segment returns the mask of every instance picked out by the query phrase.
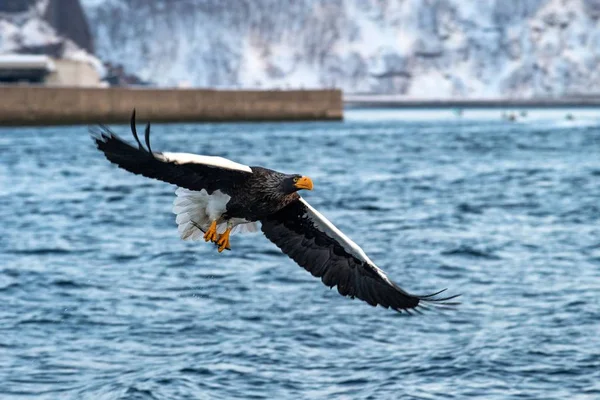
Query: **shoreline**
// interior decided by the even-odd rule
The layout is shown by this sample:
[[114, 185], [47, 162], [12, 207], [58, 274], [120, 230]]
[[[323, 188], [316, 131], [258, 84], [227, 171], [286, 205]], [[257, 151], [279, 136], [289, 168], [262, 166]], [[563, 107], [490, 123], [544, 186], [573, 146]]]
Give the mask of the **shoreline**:
[[577, 107], [596, 108], [600, 108], [600, 98], [572, 98], [550, 99], [502, 99], [498, 98], [480, 99], [453, 99], [443, 100], [421, 99], [407, 99], [396, 96], [380, 95], [353, 95], [349, 94], [343, 96], [344, 108], [394, 108], [417, 109], [421, 108], [446, 109], [458, 109], [467, 108], [471, 109], [486, 108], [506, 109], [523, 108], [529, 109], [534, 108], [573, 108]]

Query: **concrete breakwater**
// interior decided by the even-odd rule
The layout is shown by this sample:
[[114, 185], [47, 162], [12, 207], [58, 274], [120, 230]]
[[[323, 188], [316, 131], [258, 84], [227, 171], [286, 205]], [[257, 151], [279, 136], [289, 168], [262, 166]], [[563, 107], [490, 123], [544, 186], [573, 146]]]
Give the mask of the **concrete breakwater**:
[[0, 125], [55, 125], [109, 123], [124, 123], [129, 120], [132, 109], [136, 108], [140, 120], [155, 122], [196, 122], [322, 120], [339, 120], [343, 118], [342, 92], [338, 90], [299, 90], [277, 91], [238, 90], [184, 89], [126, 88], [79, 88], [20, 86], [0, 86]]

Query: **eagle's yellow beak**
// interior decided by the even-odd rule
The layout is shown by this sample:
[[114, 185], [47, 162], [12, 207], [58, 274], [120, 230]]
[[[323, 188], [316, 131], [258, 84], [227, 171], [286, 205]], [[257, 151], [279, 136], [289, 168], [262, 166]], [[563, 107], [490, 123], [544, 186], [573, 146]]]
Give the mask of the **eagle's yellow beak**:
[[303, 176], [294, 184], [297, 189], [301, 189], [312, 190], [313, 188], [313, 184], [312, 180], [309, 177]]

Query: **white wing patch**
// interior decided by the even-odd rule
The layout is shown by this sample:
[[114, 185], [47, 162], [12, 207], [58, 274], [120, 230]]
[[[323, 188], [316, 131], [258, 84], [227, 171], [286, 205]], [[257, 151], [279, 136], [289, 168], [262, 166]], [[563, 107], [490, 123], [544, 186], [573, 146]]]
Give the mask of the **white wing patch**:
[[349, 238], [335, 226], [325, 217], [315, 209], [307, 202], [302, 197], [298, 200], [303, 203], [308, 210], [309, 216], [315, 225], [315, 227], [328, 235], [338, 241], [341, 246], [349, 253], [353, 255], [360, 260], [365, 262], [372, 266], [379, 275], [388, 283], [393, 286], [393, 284], [384, 272], [376, 266], [359, 246]]
[[178, 164], [184, 164], [191, 163], [207, 165], [231, 170], [235, 170], [252, 173], [252, 171], [250, 167], [227, 159], [222, 157], [199, 155], [188, 153], [163, 152], [162, 155], [166, 161], [174, 162]]
[[[218, 190], [209, 195], [206, 190], [194, 191], [182, 188], [178, 188], [175, 192], [177, 196], [173, 204], [173, 212], [177, 215], [176, 220], [181, 239], [186, 240], [201, 240], [214, 219], [218, 221], [226, 210], [226, 206], [231, 197]], [[236, 233], [256, 232], [258, 228], [257, 222], [249, 222], [243, 219], [234, 218], [229, 221], [234, 225], [232, 233]], [[222, 222], [217, 227], [217, 233], [223, 233], [226, 229], [226, 223]]]

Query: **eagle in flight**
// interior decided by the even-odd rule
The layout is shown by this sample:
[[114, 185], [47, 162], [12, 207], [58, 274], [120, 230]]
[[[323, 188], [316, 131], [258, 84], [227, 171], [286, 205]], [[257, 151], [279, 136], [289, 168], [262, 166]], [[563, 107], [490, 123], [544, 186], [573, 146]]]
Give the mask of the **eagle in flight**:
[[411, 310], [419, 312], [419, 308], [427, 309], [427, 305], [446, 307], [459, 304], [453, 301], [459, 295], [440, 297], [444, 290], [428, 295], [413, 295], [403, 290], [369, 259], [365, 252], [298, 194], [299, 190], [313, 190], [313, 183], [309, 177], [296, 174], [286, 174], [258, 166], [246, 166], [221, 157], [169, 152], [153, 152], [149, 142], [150, 124], [145, 125], [145, 148], [137, 135], [134, 110], [131, 119], [131, 128], [137, 148], [123, 140], [105, 126], [91, 132], [97, 147], [109, 161], [130, 172], [177, 185], [176, 196], [173, 208], [182, 240], [203, 240], [215, 243], [219, 252], [231, 249], [230, 236], [236, 232], [254, 232], [259, 230], [293, 260], [331, 288], [335, 285], [341, 295], [360, 299], [373, 306], [378, 305], [411, 314]]

